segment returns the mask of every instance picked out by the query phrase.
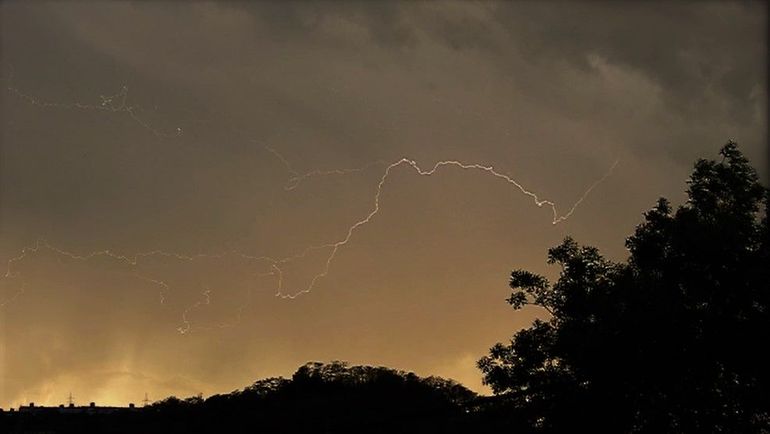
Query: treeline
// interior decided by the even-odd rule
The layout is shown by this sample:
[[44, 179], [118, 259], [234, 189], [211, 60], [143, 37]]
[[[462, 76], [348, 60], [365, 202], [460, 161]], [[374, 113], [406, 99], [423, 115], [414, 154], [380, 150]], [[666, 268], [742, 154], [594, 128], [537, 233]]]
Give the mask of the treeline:
[[383, 367], [349, 366], [342, 362], [323, 363], [313, 362], [300, 367], [291, 378], [271, 378], [260, 380], [241, 390], [209, 397], [167, 398], [143, 408], [104, 415], [96, 414], [61, 414], [57, 412], [30, 414], [4, 414], [0, 431], [11, 433], [45, 432], [50, 433], [355, 433], [444, 433], [492, 431], [492, 427], [501, 427], [510, 424], [511, 414], [495, 410], [503, 398], [482, 397], [454, 381], [436, 377], [420, 377], [414, 374]]

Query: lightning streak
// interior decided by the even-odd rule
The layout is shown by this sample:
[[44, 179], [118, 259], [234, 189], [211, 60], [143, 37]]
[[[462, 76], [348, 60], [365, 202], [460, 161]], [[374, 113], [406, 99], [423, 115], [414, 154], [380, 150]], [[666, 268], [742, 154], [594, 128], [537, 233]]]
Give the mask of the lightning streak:
[[310, 178], [333, 175], [343, 175], [353, 173], [362, 172], [372, 167], [386, 164], [384, 160], [379, 160], [369, 163], [362, 167], [356, 168], [352, 168], [325, 170], [321, 170], [317, 169], [301, 174], [294, 169], [289, 161], [284, 156], [274, 149], [268, 146], [263, 146], [266, 150], [274, 155], [284, 165], [291, 176], [287, 180], [283, 190], [291, 191], [297, 188], [304, 181]]
[[199, 308], [203, 305], [210, 305], [211, 301], [210, 294], [211, 290], [207, 288], [201, 293], [204, 297], [204, 301], [197, 301], [192, 305], [188, 307], [184, 310], [182, 314], [182, 318], [183, 326], [179, 326], [177, 330], [180, 334], [184, 334], [190, 331], [192, 327], [191, 323], [186, 316], [192, 311]]
[[[154, 250], [128, 255], [106, 250], [100, 250], [80, 254], [55, 247], [44, 240], [38, 240], [34, 245], [25, 248], [16, 256], [8, 260], [4, 279], [10, 280], [22, 277], [20, 272], [15, 270], [16, 265], [45, 248], [61, 257], [84, 262], [99, 258], [107, 258], [129, 267], [133, 271], [131, 275], [140, 280], [153, 284], [159, 288], [159, 303], [164, 304], [171, 287], [165, 280], [140, 274], [136, 270], [143, 259], [164, 258], [184, 262], [191, 262], [229, 257], [239, 258], [261, 266], [263, 271], [255, 271], [253, 275], [257, 278], [275, 278], [274, 295], [283, 299], [294, 299], [313, 290], [321, 279], [328, 275], [340, 250], [350, 242], [357, 231], [372, 221], [381, 209], [381, 195], [389, 179], [397, 168], [404, 167], [411, 169], [419, 176], [430, 177], [446, 166], [462, 170], [480, 172], [504, 182], [531, 199], [536, 206], [551, 208], [551, 224], [556, 225], [570, 218], [593, 190], [610, 176], [618, 164], [616, 160], [603, 176], [591, 184], [565, 213], [560, 214], [555, 203], [551, 200], [543, 199], [510, 176], [489, 165], [451, 160], [439, 161], [428, 169], [424, 169], [413, 159], [401, 158], [389, 164], [379, 160], [358, 168], [323, 170], [318, 169], [303, 173], [297, 171], [287, 159], [273, 148], [265, 146], [266, 151], [272, 154], [282, 163], [289, 175], [283, 189], [290, 192], [312, 178], [362, 172], [376, 166], [386, 166], [377, 185], [370, 211], [354, 222], [339, 240], [324, 244], [309, 246], [295, 254], [282, 258], [275, 258], [268, 256], [256, 256], [234, 250], [222, 253], [191, 255], [160, 250]], [[46, 102], [8, 85], [7, 90], [20, 99], [32, 105], [44, 108], [55, 108], [125, 114], [142, 127], [161, 137], [176, 137], [182, 134], [181, 127], [172, 132], [159, 131], [139, 116], [142, 110], [139, 106], [128, 104], [128, 87], [124, 86], [114, 95], [100, 96], [101, 104], [66, 103]], [[314, 275], [305, 288], [288, 292], [284, 288], [284, 266], [319, 251], [328, 251], [320, 271]], [[211, 304], [210, 291], [207, 287], [203, 294], [204, 299], [197, 301], [182, 311], [181, 324], [177, 329], [182, 334], [190, 332], [193, 328], [189, 315], [203, 306]], [[253, 289], [247, 291], [247, 301], [237, 309], [237, 316], [234, 322], [219, 324], [219, 327], [229, 327], [240, 322], [242, 313], [251, 302]], [[22, 278], [18, 291], [12, 296], [0, 302], [1, 309], [25, 292], [26, 283]]]
[[126, 114], [135, 122], [156, 136], [165, 138], [180, 137], [183, 132], [181, 126], [171, 131], [164, 131], [156, 128], [148, 122], [143, 119], [140, 115], [144, 110], [138, 105], [128, 105], [129, 88], [124, 84], [119, 91], [112, 95], [99, 95], [100, 100], [100, 104], [88, 104], [79, 102], [69, 103], [52, 102], [42, 100], [35, 96], [27, 94], [12, 86], [6, 86], [8, 92], [31, 105], [42, 108], [67, 109], [73, 109], [83, 111], [97, 111], [120, 114]]
[[[54, 253], [58, 256], [78, 261], [88, 261], [99, 258], [106, 258], [134, 269], [140, 265], [140, 259], [155, 257], [160, 257], [189, 262], [206, 259], [219, 259], [234, 254], [243, 259], [251, 261], [266, 261], [270, 264], [278, 262], [274, 258], [247, 255], [239, 253], [196, 254], [192, 255], [156, 250], [127, 255], [116, 253], [110, 250], [103, 250], [93, 251], [86, 254], [79, 254], [58, 248], [50, 244], [46, 240], [40, 239], [33, 245], [23, 248], [20, 254], [8, 260], [6, 271], [3, 277], [7, 279], [20, 278], [22, 273], [14, 270], [14, 265], [23, 261], [29, 256], [38, 253], [42, 248]], [[166, 294], [171, 291], [170, 285], [163, 280], [140, 274], [134, 271], [131, 276], [159, 287], [159, 304], [165, 304]], [[5, 306], [24, 292], [26, 282], [22, 281], [20, 289], [12, 296], [0, 302], [0, 307]], [[270, 272], [259, 274], [257, 276], [272, 275], [276, 272], [271, 270]]]
[[[285, 299], [292, 299], [311, 292], [320, 280], [327, 276], [340, 249], [350, 242], [355, 232], [368, 223], [378, 214], [381, 208], [381, 194], [389, 178], [396, 168], [403, 166], [410, 168], [419, 176], [432, 176], [444, 167], [455, 167], [462, 170], [477, 171], [487, 174], [512, 186], [521, 193], [531, 198], [537, 207], [548, 206], [552, 215], [552, 224], [556, 225], [568, 219], [595, 188], [610, 176], [618, 164], [618, 160], [614, 162], [606, 174], [589, 186], [573, 205], [563, 214], [559, 214], [556, 204], [552, 201], [543, 199], [508, 175], [498, 171], [493, 166], [450, 160], [439, 161], [427, 170], [420, 167], [416, 161], [406, 158], [402, 158], [386, 166], [377, 186], [371, 210], [364, 216], [350, 226], [343, 237], [337, 241], [308, 247], [296, 254], [278, 259], [268, 256], [256, 256], [233, 250], [225, 253], [191, 255], [160, 250], [155, 250], [128, 255], [117, 253], [110, 250], [99, 250], [84, 254], [78, 254], [55, 247], [42, 240], [38, 240], [35, 245], [23, 249], [19, 255], [10, 259], [7, 263], [5, 278], [18, 277], [20, 273], [14, 271], [14, 265], [44, 247], [60, 256], [79, 261], [88, 261], [102, 256], [134, 268], [138, 266], [140, 259], [159, 257], [188, 262], [199, 260], [222, 258], [229, 255], [253, 262], [263, 262], [269, 271], [254, 274], [258, 277], [276, 277], [275, 296]], [[305, 257], [318, 250], [330, 250], [320, 272], [314, 275], [306, 288], [291, 292], [284, 292], [284, 273], [283, 266]], [[289, 191], [298, 187], [302, 181], [318, 176], [341, 175], [362, 171], [382, 162], [371, 163], [361, 168], [330, 170], [326, 171], [316, 170], [302, 174], [296, 171], [284, 157], [272, 148], [265, 148], [282, 162], [291, 176], [284, 188]], [[203, 292], [206, 301], [199, 301], [184, 310], [182, 314], [182, 325], [176, 329], [183, 335], [193, 329], [188, 315], [194, 310], [210, 303], [210, 289]], [[163, 304], [170, 287], [165, 281], [135, 273], [136, 278], [153, 284], [159, 287], [159, 302]], [[222, 323], [219, 327], [227, 327], [239, 322], [243, 311], [251, 301], [252, 291], [248, 291], [248, 301], [238, 309], [237, 320], [233, 323]], [[0, 303], [1, 308], [24, 292], [25, 284], [22, 282], [21, 288], [14, 296]]]
[[[615, 161], [605, 175], [590, 185], [566, 213], [559, 215], [556, 204], [550, 200], [540, 199], [537, 194], [529, 190], [508, 175], [497, 171], [494, 167], [474, 163], [470, 164], [454, 160], [438, 161], [430, 170], [424, 170], [414, 160], [403, 158], [387, 166], [377, 186], [372, 209], [367, 215], [349, 227], [345, 237], [335, 242], [316, 246], [309, 247], [298, 256], [303, 256], [313, 250], [326, 249], [331, 249], [322, 271], [314, 276], [310, 283], [306, 288], [292, 294], [285, 294], [279, 289], [276, 295], [282, 298], [293, 299], [300, 295], [311, 292], [319, 280], [327, 276], [339, 249], [349, 243], [355, 231], [370, 222], [380, 209], [380, 199], [383, 188], [393, 169], [404, 165], [410, 167], [420, 176], [432, 176], [443, 166], [454, 166], [464, 170], [475, 170], [485, 172], [514, 186], [522, 193], [531, 198], [538, 207], [549, 206], [552, 212], [552, 224], [555, 225], [568, 219], [591, 192], [595, 188], [612, 174], [619, 162]], [[292, 175], [287, 185], [293, 185], [291, 180], [304, 179], [308, 175], [299, 176], [282, 156], [275, 151], [270, 149], [280, 160], [284, 162]], [[315, 171], [308, 174], [339, 174], [347, 172], [335, 171], [323, 172]], [[351, 171], [357, 171], [362, 169], [347, 169]]]

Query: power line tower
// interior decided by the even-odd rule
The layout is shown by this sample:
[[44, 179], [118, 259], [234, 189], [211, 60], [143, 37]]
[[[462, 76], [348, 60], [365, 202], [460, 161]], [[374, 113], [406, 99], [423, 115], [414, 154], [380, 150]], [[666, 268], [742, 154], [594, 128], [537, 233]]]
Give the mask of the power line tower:
[[145, 395], [143, 401], [142, 399], [143, 407], [147, 407], [149, 403], [149, 401], [147, 393], [145, 391]]
[[67, 399], [67, 403], [69, 407], [74, 406], [74, 399], [71, 392], [70, 391], [68, 398]]

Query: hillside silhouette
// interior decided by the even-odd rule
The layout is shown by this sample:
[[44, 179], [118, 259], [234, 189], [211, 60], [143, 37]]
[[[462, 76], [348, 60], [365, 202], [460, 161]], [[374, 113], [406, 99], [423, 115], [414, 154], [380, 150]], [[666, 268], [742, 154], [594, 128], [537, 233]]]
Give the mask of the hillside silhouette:
[[271, 378], [260, 380], [241, 390], [209, 397], [168, 398], [145, 407], [106, 414], [60, 414], [54, 407], [48, 412], [5, 414], [5, 432], [45, 432], [68, 433], [96, 432], [115, 433], [193, 433], [197, 432], [276, 433], [327, 433], [460, 432], [470, 428], [468, 411], [484, 399], [456, 382], [436, 377], [423, 378], [410, 373], [382, 367], [350, 366], [342, 362], [323, 363], [313, 362], [302, 366], [289, 378]]
[[467, 433], [502, 432], [525, 433], [770, 433], [770, 358], [765, 348], [770, 340], [770, 235], [767, 217], [768, 191], [733, 141], [721, 148], [719, 161], [698, 159], [688, 182], [688, 200], [675, 210], [662, 197], [626, 241], [630, 257], [622, 263], [605, 259], [598, 250], [568, 238], [548, 252], [548, 261], [562, 268], [556, 283], [525, 270], [513, 270], [509, 284], [513, 291], [507, 301], [515, 310], [533, 304], [548, 313], [528, 327], [515, 333], [510, 342], [497, 344], [478, 363], [485, 382], [496, 395], [482, 397], [453, 381], [380, 367], [350, 366], [342, 362], [309, 363], [299, 368], [291, 378], [268, 378], [228, 394], [180, 399], [173, 396], [144, 408], [105, 414], [62, 414], [54, 410], [0, 415], [1, 432], [108, 433]]

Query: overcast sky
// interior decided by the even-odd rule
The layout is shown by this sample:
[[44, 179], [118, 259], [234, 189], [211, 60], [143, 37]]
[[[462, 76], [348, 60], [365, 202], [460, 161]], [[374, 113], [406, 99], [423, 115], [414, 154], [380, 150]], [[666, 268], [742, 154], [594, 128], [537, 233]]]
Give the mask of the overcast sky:
[[[0, 5], [1, 66], [0, 131], [0, 264], [7, 264], [0, 286], [0, 407], [25, 403], [60, 404], [71, 391], [78, 401], [123, 405], [149, 398], [227, 392], [265, 376], [288, 375], [307, 360], [346, 360], [450, 377], [483, 392], [475, 362], [492, 345], [545, 313], [534, 309], [515, 312], [505, 303], [509, 271], [521, 267], [553, 277], [559, 272], [545, 264], [546, 250], [568, 234], [619, 261], [625, 258], [624, 240], [660, 195], [681, 204], [692, 164], [699, 157], [714, 158], [727, 139], [735, 139], [767, 181], [767, 8], [763, 3], [535, 2], [255, 2], [220, 3], [190, 2], [5, 2]], [[378, 212], [348, 235], [349, 228], [370, 214], [386, 167], [405, 156], [427, 171], [444, 159], [491, 166], [565, 213], [618, 161], [616, 168], [585, 197], [569, 218], [553, 226], [552, 210], [490, 172], [446, 166], [422, 178], [406, 163], [392, 168], [380, 189]], [[332, 258], [332, 248], [312, 250], [300, 258], [275, 263], [313, 246], [347, 240]], [[331, 265], [309, 292], [290, 300], [274, 296], [278, 290], [290, 296], [306, 288]], [[355, 167], [363, 170], [322, 174], [291, 184], [291, 177]], [[138, 252], [161, 252], [132, 259]]]

